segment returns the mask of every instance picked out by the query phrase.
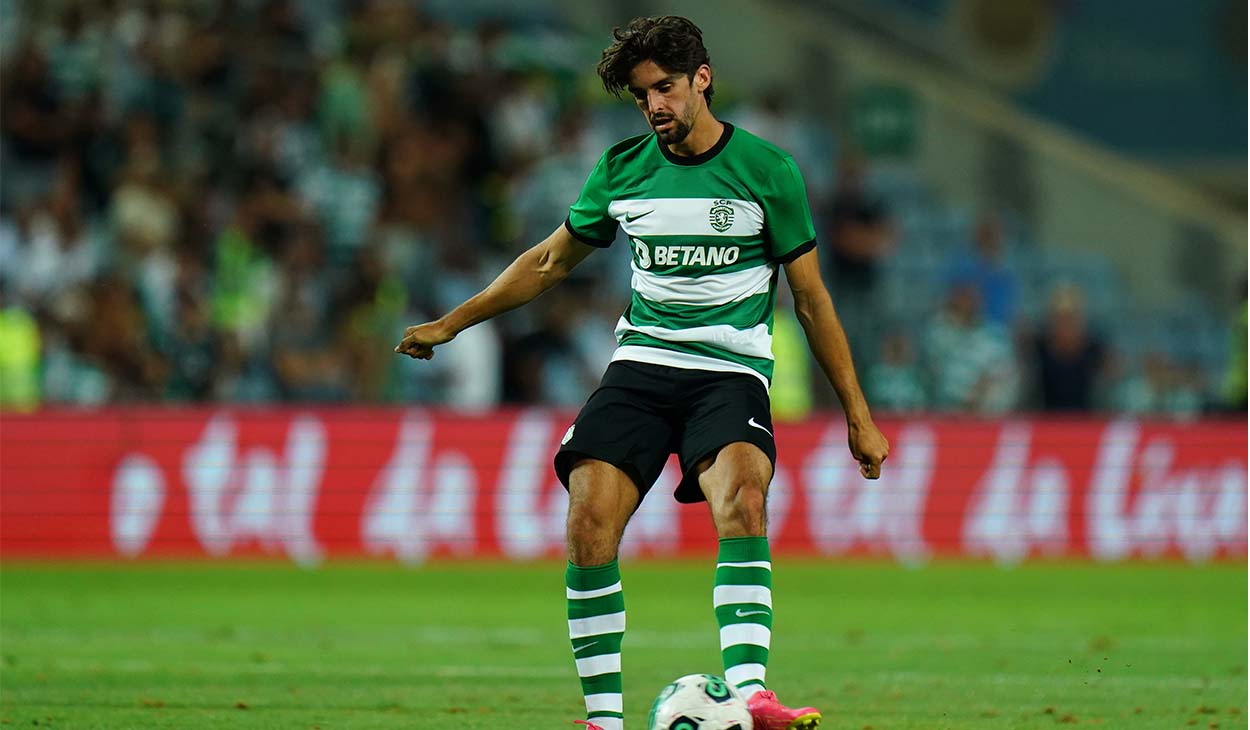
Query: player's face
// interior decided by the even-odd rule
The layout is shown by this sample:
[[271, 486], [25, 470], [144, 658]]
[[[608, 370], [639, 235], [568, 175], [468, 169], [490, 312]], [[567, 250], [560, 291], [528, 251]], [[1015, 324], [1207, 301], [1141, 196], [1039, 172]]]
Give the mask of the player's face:
[[710, 69], [706, 66], [701, 66], [692, 79], [681, 73], [671, 73], [649, 60], [636, 65], [631, 72], [628, 87], [638, 107], [662, 142], [668, 145], [680, 144], [688, 136], [704, 103], [702, 93], [710, 82]]

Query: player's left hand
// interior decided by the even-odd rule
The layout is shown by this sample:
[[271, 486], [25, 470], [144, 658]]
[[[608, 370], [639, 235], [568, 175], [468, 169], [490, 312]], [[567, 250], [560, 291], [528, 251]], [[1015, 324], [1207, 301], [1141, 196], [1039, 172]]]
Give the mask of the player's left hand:
[[873, 422], [869, 421], [865, 424], [851, 424], [848, 429], [848, 438], [850, 450], [855, 459], [859, 462], [861, 474], [868, 479], [878, 479], [880, 475], [882, 464], [889, 454], [889, 443]]

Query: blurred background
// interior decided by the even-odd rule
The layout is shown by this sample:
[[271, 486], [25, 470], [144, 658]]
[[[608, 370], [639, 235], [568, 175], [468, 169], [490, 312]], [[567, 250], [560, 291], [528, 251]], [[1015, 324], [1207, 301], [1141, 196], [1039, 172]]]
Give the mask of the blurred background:
[[[818, 228], [820, 257], [870, 401], [878, 412], [1099, 412], [1192, 418], [1212, 411], [1244, 411], [1246, 400], [1246, 5], [1236, 0], [1115, 4], [1068, 0], [827, 0], [652, 3], [472, 0], [149, 0], [0, 0], [0, 299], [0, 392], [6, 409], [133, 403], [411, 403], [481, 411], [508, 404], [581, 405], [613, 351], [612, 328], [629, 296], [628, 256], [619, 245], [590, 257], [569, 282], [522, 310], [469, 330], [427, 364], [392, 354], [404, 327], [440, 315], [487, 284], [514, 256], [558, 227], [603, 148], [646, 129], [631, 104], [606, 96], [592, 70], [611, 28], [639, 14], [685, 13], [703, 27], [717, 77], [716, 114], [791, 151], [804, 173]], [[777, 318], [775, 406], [782, 420], [837, 406], [783, 301]]]

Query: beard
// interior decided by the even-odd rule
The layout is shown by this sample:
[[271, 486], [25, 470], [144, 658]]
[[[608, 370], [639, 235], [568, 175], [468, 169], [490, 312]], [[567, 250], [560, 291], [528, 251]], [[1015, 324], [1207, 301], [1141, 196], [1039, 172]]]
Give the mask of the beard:
[[[691, 131], [693, 124], [693, 119], [670, 117], [663, 117], [656, 119], [651, 119], [651, 125], [662, 143], [669, 145], [679, 144], [687, 138]], [[655, 130], [656, 127], [672, 120], [672, 125], [664, 131]]]

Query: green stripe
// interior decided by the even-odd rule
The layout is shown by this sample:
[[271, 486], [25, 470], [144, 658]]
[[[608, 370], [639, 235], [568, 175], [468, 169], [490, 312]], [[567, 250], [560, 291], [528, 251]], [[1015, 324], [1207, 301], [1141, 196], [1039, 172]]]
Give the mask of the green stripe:
[[612, 718], [623, 719], [624, 717], [623, 713], [611, 711], [597, 711], [588, 714], [587, 719], [592, 720], [598, 718]]
[[770, 379], [773, 371], [773, 361], [769, 359], [751, 357], [730, 352], [721, 348], [703, 343], [691, 342], [671, 342], [652, 337], [639, 332], [629, 331], [622, 334], [619, 345], [632, 345], [650, 347], [703, 356], [736, 363], [746, 366]]
[[587, 599], [567, 599], [568, 619], [581, 619], [617, 613], [625, 610], [623, 592], [620, 591], [600, 597]]
[[764, 322], [772, 332], [774, 307], [772, 290], [752, 296], [740, 301], [714, 306], [679, 305], [650, 301], [634, 291], [627, 314], [627, 321], [637, 326], [657, 326], [674, 330], [713, 325], [728, 325], [740, 330], [747, 330]]
[[718, 556], [718, 562], [754, 562], [770, 560], [770, 549], [767, 537], [759, 536], [750, 536], [746, 537], [732, 537], [719, 539]]
[[[715, 612], [718, 624], [721, 628], [733, 624], [756, 624], [772, 628], [772, 613], [770, 608], [762, 604], [742, 603], [740, 604], [728, 604], [716, 607]], [[739, 609], [752, 615], [744, 616], [738, 615]], [[767, 613], [751, 613], [755, 611], [764, 611]]]
[[762, 586], [771, 588], [771, 573], [770, 569], [753, 567], [745, 568], [741, 567], [719, 566], [716, 570], [714, 583], [718, 586], [731, 585]]
[[769, 654], [769, 649], [761, 646], [750, 644], [739, 644], [722, 649], [722, 658], [725, 669], [742, 664], [758, 663], [767, 666]]
[[581, 646], [586, 648], [574, 652], [575, 658], [579, 659], [602, 655], [620, 653], [623, 633], [613, 633], [579, 638], [570, 642], [574, 648]]
[[622, 672], [612, 672], [604, 674], [580, 678], [584, 696], [585, 695], [608, 693], [623, 693]]
[[566, 585], [573, 590], [582, 591], [594, 590], [608, 587], [620, 581], [620, 574], [617, 560], [608, 563], [596, 566], [585, 567], [568, 564], [566, 570]]

